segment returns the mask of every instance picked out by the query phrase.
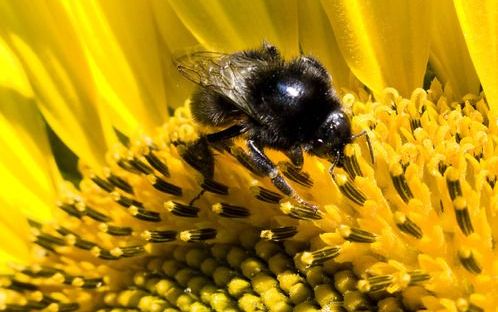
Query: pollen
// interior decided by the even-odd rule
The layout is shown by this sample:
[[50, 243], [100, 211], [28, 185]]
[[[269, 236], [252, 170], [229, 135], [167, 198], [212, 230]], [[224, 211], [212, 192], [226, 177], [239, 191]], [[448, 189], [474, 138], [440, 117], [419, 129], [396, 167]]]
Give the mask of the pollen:
[[326, 160], [306, 155], [303, 168], [294, 167], [281, 152], [268, 152], [280, 172], [304, 199], [317, 205], [317, 211], [276, 190], [270, 179], [256, 169], [241, 139], [229, 147], [204, 145], [203, 132], [191, 118], [188, 106], [178, 108], [164, 126], [148, 136], [129, 138], [127, 144], [117, 144], [108, 154], [106, 168], [90, 168], [81, 162], [82, 180], [77, 187], [66, 183], [55, 207], [55, 221], [44, 225], [31, 219], [33, 264], [21, 266], [13, 263], [11, 273], [0, 277], [0, 310], [11, 311], [214, 311], [347, 311], [370, 310], [386, 311], [417, 310], [484, 311], [498, 307], [495, 242], [498, 238], [496, 174], [498, 167], [496, 115], [490, 114], [483, 96], [469, 96], [457, 101], [435, 80], [429, 90], [415, 90], [410, 98], [402, 98], [394, 89], [387, 89], [374, 100], [363, 93], [349, 93], [343, 99], [351, 107], [352, 133], [365, 133], [345, 147], [343, 159], [332, 171]]

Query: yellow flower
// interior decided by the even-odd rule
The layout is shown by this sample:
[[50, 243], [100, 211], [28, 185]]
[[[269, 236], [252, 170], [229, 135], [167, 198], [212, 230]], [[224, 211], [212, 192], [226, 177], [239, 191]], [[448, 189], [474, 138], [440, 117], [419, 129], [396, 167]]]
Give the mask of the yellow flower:
[[[497, 11], [494, 1], [378, 2], [352, 1], [134, 1], [53, 1], [4, 1], [0, 3], [0, 170], [1, 181], [0, 310], [89, 311], [287, 311], [378, 310], [491, 311], [497, 308], [498, 258], [495, 254], [498, 156], [498, 100]], [[344, 165], [329, 175], [327, 161], [307, 155], [302, 173], [292, 168], [280, 151], [268, 153], [302, 196], [320, 205], [319, 213], [299, 206], [278, 192], [267, 178], [254, 173], [245, 166], [242, 140], [228, 154], [215, 150], [215, 181], [205, 180], [195, 167], [196, 141], [203, 132], [191, 118], [187, 100], [193, 88], [176, 70], [172, 61], [178, 53], [198, 45], [208, 50], [231, 52], [258, 46], [264, 39], [276, 45], [288, 59], [302, 52], [317, 56], [329, 69], [344, 106], [352, 117], [353, 134], [366, 130], [372, 142], [373, 160], [366, 142], [361, 137], [346, 147]]]

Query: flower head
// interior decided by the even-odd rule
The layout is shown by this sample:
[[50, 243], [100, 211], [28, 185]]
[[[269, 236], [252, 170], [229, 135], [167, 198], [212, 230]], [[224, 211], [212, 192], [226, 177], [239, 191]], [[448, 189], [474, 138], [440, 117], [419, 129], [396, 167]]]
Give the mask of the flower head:
[[[35, 4], [41, 14], [28, 16], [16, 2], [1, 4], [0, 62], [8, 79], [0, 79], [2, 143], [7, 147], [0, 164], [4, 193], [0, 200], [5, 207], [1, 217], [3, 273], [0, 279], [0, 310], [29, 311], [115, 310], [164, 311], [257, 311], [408, 310], [484, 311], [498, 307], [494, 294], [498, 291], [494, 242], [497, 158], [496, 72], [490, 70], [497, 53], [485, 48], [482, 36], [476, 35], [473, 15], [494, 22], [496, 17], [463, 3], [413, 4], [368, 4], [346, 1], [315, 3], [306, 1], [283, 7], [279, 2], [247, 4], [208, 2], [192, 6], [188, 1], [150, 2], [116, 5], [112, 2]], [[263, 38], [248, 12], [258, 14], [260, 27], [271, 30], [269, 37], [289, 56], [300, 49], [323, 57], [341, 91], [342, 105], [351, 117], [353, 134], [365, 131], [371, 143], [361, 136], [345, 147], [343, 163], [330, 174], [327, 161], [307, 154], [302, 171], [295, 168], [280, 151], [267, 153], [303, 197], [318, 204], [319, 211], [301, 206], [278, 191], [268, 178], [253, 170], [240, 137], [233, 146], [208, 146], [202, 138], [208, 129], [202, 128], [191, 117], [188, 99], [191, 89], [179, 79], [170, 61], [176, 48], [200, 43], [208, 49], [235, 50], [260, 43]], [[453, 55], [445, 44], [445, 29], [458, 29], [464, 30], [453, 35], [460, 50]], [[428, 58], [438, 78], [421, 89]], [[210, 164], [214, 164], [214, 178], [205, 178]], [[457, 74], [458, 54], [465, 77]], [[329, 40], [316, 40], [317, 34], [334, 36]], [[420, 28], [408, 27], [408, 21], [419, 21]], [[69, 156], [79, 158], [76, 169]], [[67, 28], [55, 26], [54, 17]], [[448, 14], [436, 19], [440, 10]], [[130, 32], [130, 24], [141, 29]]]

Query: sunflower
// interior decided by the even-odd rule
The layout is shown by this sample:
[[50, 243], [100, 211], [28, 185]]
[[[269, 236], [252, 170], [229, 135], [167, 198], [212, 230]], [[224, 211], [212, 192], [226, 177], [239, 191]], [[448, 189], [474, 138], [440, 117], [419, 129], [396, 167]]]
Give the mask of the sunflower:
[[[489, 311], [497, 309], [498, 259], [495, 253], [498, 158], [497, 148], [498, 60], [496, 45], [498, 13], [494, 1], [371, 2], [361, 1], [127, 1], [53, 1], [4, 1], [0, 3], [0, 174], [1, 178], [0, 311], [336, 311], [379, 310]], [[367, 132], [371, 147], [360, 137], [345, 148], [344, 166], [329, 173], [326, 161], [306, 155], [303, 171], [296, 171], [280, 152], [269, 151], [269, 155], [303, 197], [320, 205], [317, 213], [280, 194], [267, 178], [249, 170], [240, 141], [228, 153], [214, 150], [215, 179], [203, 179], [202, 166], [197, 163], [199, 137], [205, 132], [192, 120], [187, 100], [194, 87], [177, 72], [172, 60], [192, 47], [213, 51], [231, 52], [259, 46], [264, 40], [277, 45], [287, 59], [303, 53], [317, 56], [329, 70], [344, 107], [351, 116], [353, 133]]]

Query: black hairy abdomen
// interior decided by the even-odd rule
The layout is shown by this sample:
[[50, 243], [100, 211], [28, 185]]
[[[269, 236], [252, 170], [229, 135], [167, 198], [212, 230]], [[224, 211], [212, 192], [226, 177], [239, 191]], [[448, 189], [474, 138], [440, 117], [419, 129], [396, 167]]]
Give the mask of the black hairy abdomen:
[[207, 126], [220, 127], [232, 125], [235, 121], [240, 120], [243, 116], [242, 111], [236, 107], [232, 100], [208, 88], [199, 88], [194, 94], [191, 100], [190, 107], [192, 115], [195, 121]]

